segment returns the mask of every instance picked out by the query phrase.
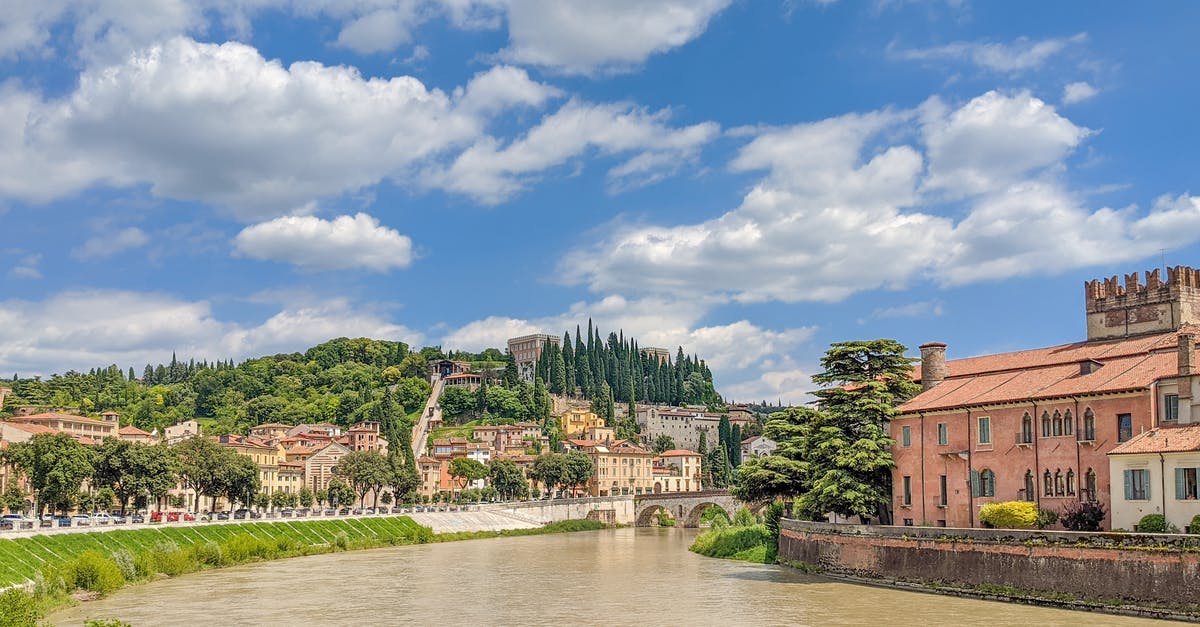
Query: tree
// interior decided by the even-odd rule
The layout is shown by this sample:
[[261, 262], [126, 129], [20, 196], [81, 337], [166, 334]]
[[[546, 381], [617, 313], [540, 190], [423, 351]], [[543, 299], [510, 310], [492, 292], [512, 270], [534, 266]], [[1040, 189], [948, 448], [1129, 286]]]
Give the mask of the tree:
[[2, 453], [4, 462], [15, 467], [26, 475], [37, 495], [36, 512], [40, 515], [48, 504], [64, 512], [78, 496], [82, 481], [93, 474], [93, 453], [68, 435], [62, 433], [33, 435], [28, 441], [14, 444]]
[[326, 505], [331, 503], [329, 490], [325, 488], [314, 491], [314, 497], [318, 505]]
[[733, 425], [731, 431], [730, 440], [729, 455], [730, 463], [733, 468], [736, 468], [742, 464], [741, 447], [742, 434], [740, 425]]
[[709, 468], [711, 487], [721, 489], [725, 488], [731, 483], [731, 470], [726, 448], [723, 446], [718, 446], [712, 450], [704, 461]]
[[180, 465], [175, 450], [163, 444], [150, 445], [109, 438], [96, 448], [94, 484], [112, 489], [123, 514], [127, 509], [130, 501], [139, 496], [148, 496], [153, 499], [159, 499], [177, 484], [180, 471]]
[[586, 485], [593, 478], [594, 467], [591, 458], [581, 451], [570, 451], [564, 455], [563, 464], [564, 469], [562, 479], [564, 484], [572, 487], [573, 494], [578, 487]]
[[0, 506], [12, 513], [19, 513], [23, 512], [26, 506], [27, 495], [23, 489], [14, 482], [0, 495]]
[[343, 480], [335, 478], [331, 480], [327, 488], [328, 500], [334, 506], [343, 506], [352, 502], [355, 496], [354, 492]]
[[663, 434], [656, 437], [653, 446], [653, 452], [657, 455], [667, 451], [676, 449], [676, 444], [670, 436]]
[[384, 484], [391, 488], [392, 493], [397, 501], [416, 491], [420, 485], [420, 477], [413, 464], [409, 464], [394, 456], [390, 461], [390, 470], [388, 482]]
[[196, 490], [198, 494], [213, 499], [213, 508], [215, 508], [215, 499], [222, 494], [228, 481], [228, 470], [236, 457], [243, 457], [230, 449], [221, 446], [214, 441], [203, 437], [195, 437], [185, 440], [174, 447], [180, 463], [180, 474], [188, 486]]
[[506, 500], [527, 497], [529, 490], [528, 481], [517, 465], [511, 460], [505, 459], [492, 462], [489, 469], [489, 474], [491, 485], [497, 492], [501, 499]]
[[224, 497], [232, 510], [238, 502], [248, 507], [253, 501], [255, 496], [262, 488], [258, 466], [248, 457], [229, 450], [229, 454], [221, 479], [218, 494]]
[[565, 485], [564, 476], [565, 469], [562, 455], [557, 453], [546, 453], [536, 458], [530, 468], [530, 477], [541, 484], [549, 494], [553, 494], [558, 486]]
[[449, 467], [449, 475], [460, 482], [460, 487], [465, 489], [469, 482], [482, 479], [488, 476], [488, 469], [485, 465], [478, 461], [470, 458], [462, 457], [451, 460]]
[[[920, 388], [911, 378], [912, 360], [904, 356], [905, 347], [896, 341], [882, 340], [844, 342], [832, 344], [820, 363], [825, 371], [812, 377], [816, 384], [831, 386], [816, 392], [820, 411], [812, 411], [793, 432], [783, 433], [766, 431], [768, 436], [805, 463], [809, 485], [799, 501], [803, 514], [815, 518], [829, 511], [844, 516], [859, 516], [862, 520], [878, 515], [884, 522], [890, 522], [889, 509], [893, 460], [890, 450], [891, 442], [887, 427], [897, 405], [912, 397]], [[783, 435], [788, 442], [782, 444], [776, 435]]]
[[399, 365], [400, 370], [402, 375], [406, 377], [425, 378], [429, 372], [429, 368], [427, 359], [419, 353], [411, 353], [403, 358]]
[[285, 491], [277, 489], [274, 493], [270, 495], [270, 504], [272, 509], [275, 510], [289, 507], [291, 502], [291, 495]]
[[354, 451], [343, 456], [337, 463], [333, 469], [333, 473], [346, 481], [360, 500], [360, 507], [365, 505], [365, 497], [368, 492], [374, 491], [377, 500], [380, 489], [391, 481], [392, 466], [385, 457], [375, 452], [369, 451]]
[[298, 491], [297, 498], [299, 505], [304, 508], [310, 508], [314, 505], [315, 497], [313, 491], [305, 485]]

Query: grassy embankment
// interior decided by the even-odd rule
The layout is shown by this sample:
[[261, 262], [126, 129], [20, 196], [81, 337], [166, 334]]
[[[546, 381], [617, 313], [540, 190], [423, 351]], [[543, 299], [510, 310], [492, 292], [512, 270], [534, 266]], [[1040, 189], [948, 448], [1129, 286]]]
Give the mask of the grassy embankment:
[[595, 521], [564, 521], [539, 528], [491, 532], [436, 534], [407, 517], [386, 517], [378, 518], [274, 522], [173, 527], [168, 525], [153, 528], [95, 533], [59, 534], [0, 540], [0, 588], [26, 585], [29, 589], [13, 588], [0, 595], [0, 627], [36, 624], [26, 619], [71, 602], [75, 596], [104, 596], [128, 584], [250, 562], [359, 549], [504, 536], [526, 535], [600, 529], [603, 525]]
[[709, 557], [738, 560], [756, 563], [775, 563], [775, 558], [769, 550], [775, 541], [763, 523], [745, 526], [721, 526], [712, 528], [699, 535], [688, 550]]

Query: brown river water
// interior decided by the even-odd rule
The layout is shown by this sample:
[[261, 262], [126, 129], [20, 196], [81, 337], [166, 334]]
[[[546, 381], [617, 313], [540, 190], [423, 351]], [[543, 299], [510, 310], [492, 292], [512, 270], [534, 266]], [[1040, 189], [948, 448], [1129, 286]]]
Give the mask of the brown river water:
[[134, 625], [565, 625], [906, 625], [1021, 625], [1025, 626], [1162, 625], [1166, 622], [950, 597], [852, 584], [808, 575], [784, 567], [748, 564], [702, 557], [686, 551], [695, 529], [626, 529], [478, 540], [310, 556], [210, 571], [126, 588], [108, 598], [83, 604], [51, 615], [53, 624], [78, 625], [88, 618], [119, 618]]

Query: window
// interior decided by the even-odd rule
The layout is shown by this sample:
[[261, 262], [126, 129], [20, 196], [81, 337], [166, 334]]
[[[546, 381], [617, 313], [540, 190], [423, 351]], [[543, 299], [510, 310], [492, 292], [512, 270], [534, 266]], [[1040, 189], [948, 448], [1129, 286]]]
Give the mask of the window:
[[1095, 419], [1094, 414], [1090, 408], [1085, 411], [1083, 425], [1083, 430], [1081, 434], [1081, 439], [1087, 441], [1095, 441]]
[[1120, 414], [1117, 416], [1118, 430], [1118, 442], [1125, 442], [1132, 438], [1133, 432], [1131, 414]]
[[1128, 469], [1124, 471], [1124, 490], [1125, 500], [1149, 500], [1151, 494], [1150, 489], [1149, 472], [1145, 469]]
[[1051, 424], [1050, 417], [1048, 412], [1044, 412], [1041, 419], [1042, 423], [1042, 437], [1050, 437], [1051, 433]]
[[1073, 435], [1074, 427], [1074, 421], [1073, 416], [1070, 410], [1067, 410], [1064, 415], [1063, 427], [1063, 431], [1064, 435]]
[[1075, 495], [1076, 491], [1076, 479], [1075, 474], [1073, 470], [1068, 470], [1066, 477], [1066, 493], [1069, 497]]
[[1034, 501], [1036, 497], [1034, 480], [1034, 476], [1031, 469], [1025, 473], [1024, 482], [1024, 500], [1029, 501]]
[[978, 420], [978, 440], [979, 444], [991, 444], [990, 425], [990, 417], [980, 417]]
[[1089, 500], [1096, 500], [1097, 480], [1096, 474], [1090, 467], [1085, 475], [1085, 488]]
[[904, 518], [903, 521], [904, 526], [913, 526], [914, 524], [914, 519], [910, 518]]
[[1055, 496], [1061, 496], [1065, 495], [1065, 479], [1061, 469], [1057, 469], [1055, 473]]
[[911, 446], [911, 426], [903, 426], [901, 434], [902, 434], [902, 446], [907, 448]]
[[948, 444], [948, 429], [946, 423], [938, 423], [938, 444], [943, 446]]
[[1027, 413], [1025, 413], [1022, 419], [1021, 440], [1022, 443], [1032, 443], [1033, 439], [1033, 429], [1031, 416]]
[[1063, 429], [1061, 413], [1059, 411], [1055, 411], [1052, 423], [1053, 425], [1053, 436], [1061, 436], [1063, 433]]
[[972, 492], [973, 496], [978, 497], [987, 497], [994, 496], [995, 490], [995, 475], [989, 468], [978, 472], [971, 470]]
[[1195, 500], [1199, 497], [1197, 490], [1197, 468], [1175, 468], [1175, 488], [1177, 500]]
[[912, 502], [911, 480], [911, 476], [903, 476], [903, 499], [902, 504], [905, 506], [911, 506]]
[[1043, 496], [1049, 497], [1053, 497], [1053, 478], [1051, 472], [1047, 469], [1043, 475]]
[[946, 506], [948, 503], [948, 492], [947, 475], [939, 475], [939, 487], [940, 491], [939, 500], [939, 506]]
[[1167, 394], [1164, 401], [1162, 419], [1163, 422], [1177, 422], [1178, 418], [1178, 394]]

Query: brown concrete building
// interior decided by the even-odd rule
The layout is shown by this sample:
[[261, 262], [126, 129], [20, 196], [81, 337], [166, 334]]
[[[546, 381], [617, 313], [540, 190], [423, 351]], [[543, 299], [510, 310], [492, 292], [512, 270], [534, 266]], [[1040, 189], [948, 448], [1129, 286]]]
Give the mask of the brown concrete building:
[[1127, 275], [1123, 285], [1115, 278], [1085, 283], [1087, 340], [1059, 346], [946, 361], [946, 344], [925, 343], [918, 377], [924, 390], [902, 407], [890, 426], [895, 460], [893, 510], [897, 523], [979, 527], [978, 510], [984, 503], [1021, 499], [1037, 502], [1040, 508], [1061, 511], [1068, 502], [1094, 499], [1109, 505], [1111, 482], [1107, 453], [1144, 431], [1200, 418], [1200, 387], [1196, 387], [1194, 334], [1200, 330], [1200, 270], [1181, 267], [1169, 269], [1165, 283], [1157, 271], [1149, 272], [1143, 285], [1138, 274]]
[[553, 335], [543, 334], [532, 334], [508, 339], [507, 346], [509, 353], [513, 355], [520, 375], [523, 380], [532, 382], [536, 365], [547, 343], [552, 343], [557, 346], [561, 345], [562, 338]]

